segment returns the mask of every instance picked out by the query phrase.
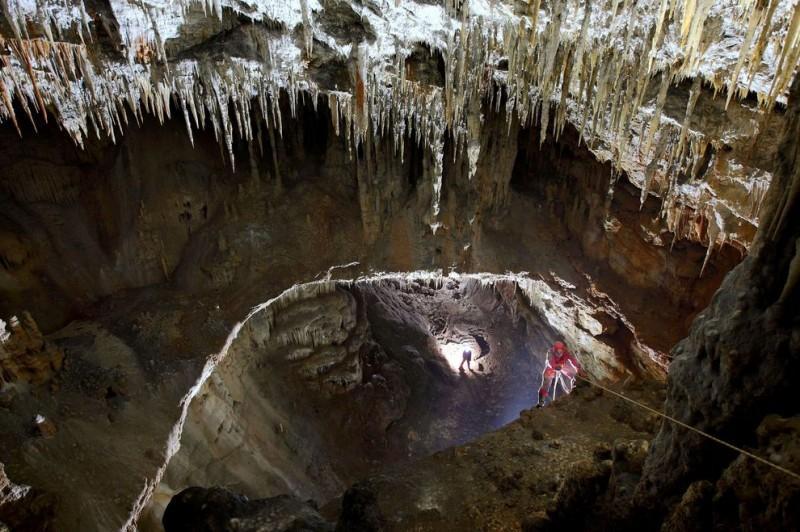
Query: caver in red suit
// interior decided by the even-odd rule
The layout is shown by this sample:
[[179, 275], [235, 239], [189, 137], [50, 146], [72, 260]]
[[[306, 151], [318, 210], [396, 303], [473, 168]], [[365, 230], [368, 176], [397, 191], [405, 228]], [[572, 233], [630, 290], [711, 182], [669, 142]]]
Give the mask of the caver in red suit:
[[545, 366], [542, 377], [542, 384], [538, 393], [538, 406], [541, 407], [549, 395], [549, 391], [553, 385], [554, 380], [558, 378], [564, 388], [569, 392], [574, 384], [575, 377], [582, 368], [579, 362], [575, 356], [569, 352], [565, 344], [559, 341], [554, 344], [552, 348], [548, 350], [546, 360]]

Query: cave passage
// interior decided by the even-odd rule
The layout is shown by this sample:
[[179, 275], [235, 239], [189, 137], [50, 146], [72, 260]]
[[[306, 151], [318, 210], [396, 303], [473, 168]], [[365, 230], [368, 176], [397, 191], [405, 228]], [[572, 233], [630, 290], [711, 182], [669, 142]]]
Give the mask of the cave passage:
[[[500, 288], [481, 286], [463, 286], [459, 281], [445, 279], [441, 286], [426, 286], [415, 283], [409, 285], [371, 286], [363, 288], [373, 337], [392, 361], [404, 366], [410, 362], [422, 370], [408, 373], [411, 378], [409, 404], [406, 414], [388, 427], [389, 436], [401, 441], [405, 432], [410, 454], [428, 453], [465, 442], [515, 419], [521, 410], [529, 407], [535, 402], [548, 338], [554, 335], [536, 316], [521, 317], [517, 312], [513, 284]], [[464, 350], [472, 351], [472, 359], [469, 365], [462, 365]]]
[[[515, 280], [495, 279], [490, 282], [472, 276], [418, 277], [399, 275], [354, 281], [301, 284], [282, 300], [252, 314], [192, 406], [181, 439], [181, 449], [170, 463], [160, 490], [171, 494], [191, 485], [234, 485], [243, 493], [256, 496], [290, 493], [323, 502], [338, 497], [349, 483], [387, 467], [468, 442], [511, 421], [536, 402], [545, 352], [560, 335], [536, 309], [531, 308]], [[473, 351], [470, 369], [459, 370], [464, 348]]]

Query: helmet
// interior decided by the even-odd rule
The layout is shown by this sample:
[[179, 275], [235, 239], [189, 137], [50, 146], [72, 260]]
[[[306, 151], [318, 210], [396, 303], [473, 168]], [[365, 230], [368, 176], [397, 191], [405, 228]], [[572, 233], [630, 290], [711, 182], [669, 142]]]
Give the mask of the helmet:
[[556, 343], [555, 341], [553, 348], [557, 351], [564, 351], [566, 350], [566, 346], [563, 342], [559, 341], [557, 341]]

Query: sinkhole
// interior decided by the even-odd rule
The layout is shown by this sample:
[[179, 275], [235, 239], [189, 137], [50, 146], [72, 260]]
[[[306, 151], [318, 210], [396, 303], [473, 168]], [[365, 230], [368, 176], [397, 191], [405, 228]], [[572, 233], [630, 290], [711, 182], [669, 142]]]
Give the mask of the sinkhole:
[[[617, 346], [593, 317], [591, 305], [547, 284], [521, 275], [415, 273], [372, 275], [353, 281], [319, 281], [296, 286], [255, 309], [229, 339], [229, 346], [222, 352], [192, 398], [180, 438], [180, 448], [170, 461], [147, 513], [156, 522], [172, 495], [189, 486], [227, 486], [253, 498], [288, 493], [323, 504], [336, 500], [352, 482], [399, 463], [416, 459], [473, 440], [510, 422], [536, 403], [546, 351], [556, 340], [564, 340], [592, 373], [607, 377], [631, 371]], [[634, 339], [625, 349], [639, 349], [641, 367], [654, 364], [651, 351]], [[472, 352], [471, 364], [462, 366], [464, 349]]]

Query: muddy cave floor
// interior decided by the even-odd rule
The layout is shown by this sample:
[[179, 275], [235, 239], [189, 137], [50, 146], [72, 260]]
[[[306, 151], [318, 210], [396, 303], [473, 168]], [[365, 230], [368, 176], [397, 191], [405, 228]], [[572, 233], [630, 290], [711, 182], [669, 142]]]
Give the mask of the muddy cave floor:
[[[516, 530], [524, 526], [530, 528], [538, 521], [546, 521], [546, 515], [573, 509], [565, 507], [571, 491], [584, 491], [583, 512], [588, 514], [601, 485], [615, 474], [614, 489], [619, 490], [632, 489], [642, 466], [649, 442], [658, 425], [658, 420], [651, 415], [620, 403], [618, 399], [580, 384], [573, 394], [542, 409], [524, 410], [517, 420], [497, 431], [484, 435], [465, 445], [441, 451], [410, 466], [391, 469], [358, 484], [356, 490], [373, 494], [385, 530]], [[636, 385], [626, 389], [628, 395], [651, 405], [658, 404], [663, 397], [656, 386]], [[352, 509], [345, 505], [345, 513]]]

